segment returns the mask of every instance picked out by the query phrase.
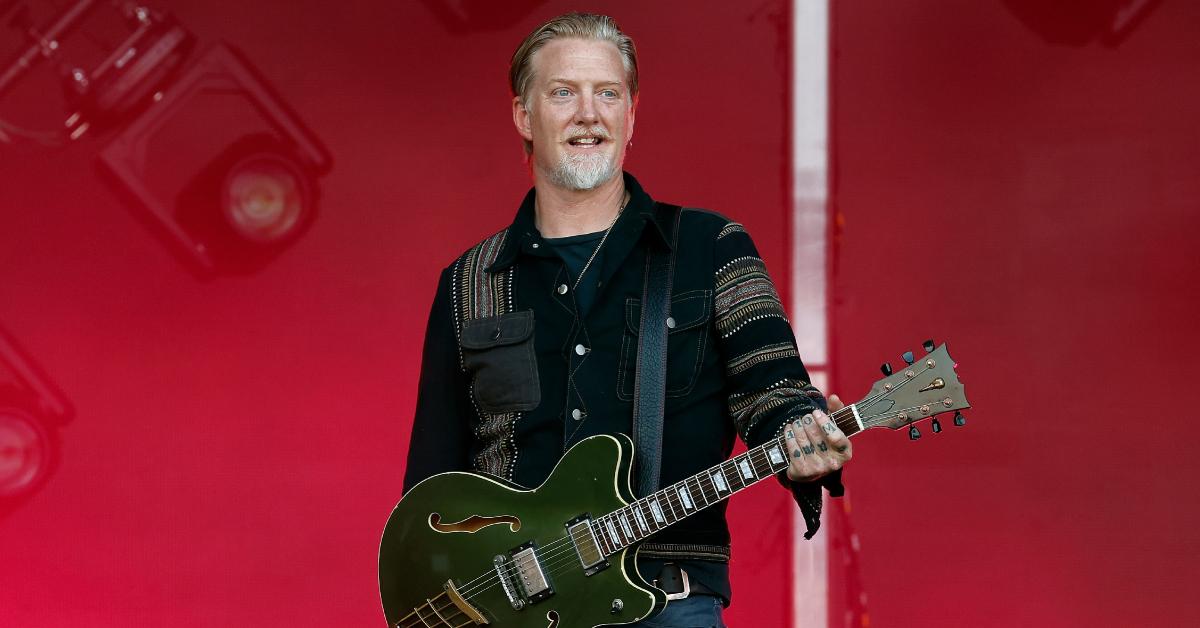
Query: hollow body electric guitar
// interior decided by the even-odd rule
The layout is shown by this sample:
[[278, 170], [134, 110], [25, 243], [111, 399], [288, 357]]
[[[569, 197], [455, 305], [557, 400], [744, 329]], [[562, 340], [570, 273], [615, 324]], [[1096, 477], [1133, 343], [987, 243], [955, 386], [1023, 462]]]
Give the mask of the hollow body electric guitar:
[[[379, 558], [379, 586], [387, 624], [406, 628], [487, 625], [503, 627], [580, 628], [637, 622], [669, 602], [664, 594], [641, 579], [635, 567], [637, 544], [654, 533], [787, 468], [790, 454], [782, 436], [638, 500], [630, 489], [634, 445], [621, 434], [588, 437], [569, 449], [542, 485], [529, 491], [490, 477], [461, 472], [438, 474], [414, 486], [394, 509], [383, 532]], [[850, 437], [871, 427], [910, 428], [910, 437], [920, 436], [913, 423], [954, 410], [956, 426], [965, 422], [959, 410], [969, 407], [945, 345], [934, 350], [932, 342], [926, 342], [927, 354], [918, 360], [905, 353], [906, 367], [897, 373], [885, 364], [884, 374], [865, 398], [830, 415]], [[941, 431], [936, 418], [932, 429]]]

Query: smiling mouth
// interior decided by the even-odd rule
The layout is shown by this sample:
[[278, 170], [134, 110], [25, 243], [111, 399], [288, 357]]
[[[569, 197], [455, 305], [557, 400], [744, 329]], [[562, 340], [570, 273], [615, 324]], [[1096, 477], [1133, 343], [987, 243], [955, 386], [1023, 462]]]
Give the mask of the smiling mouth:
[[584, 136], [569, 139], [568, 142], [571, 146], [582, 148], [592, 148], [600, 146], [605, 141], [603, 138], [591, 136]]

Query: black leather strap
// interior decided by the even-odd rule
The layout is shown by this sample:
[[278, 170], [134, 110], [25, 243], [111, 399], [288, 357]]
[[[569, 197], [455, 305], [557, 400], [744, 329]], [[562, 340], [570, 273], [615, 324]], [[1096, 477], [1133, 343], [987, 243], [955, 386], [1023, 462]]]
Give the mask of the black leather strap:
[[633, 422], [636, 471], [636, 492], [641, 498], [657, 491], [660, 480], [663, 420], [665, 407], [668, 320], [674, 261], [674, 249], [678, 244], [678, 224], [682, 210], [679, 206], [659, 205], [672, 213], [671, 250], [652, 244], [648, 247], [643, 293], [635, 379]]

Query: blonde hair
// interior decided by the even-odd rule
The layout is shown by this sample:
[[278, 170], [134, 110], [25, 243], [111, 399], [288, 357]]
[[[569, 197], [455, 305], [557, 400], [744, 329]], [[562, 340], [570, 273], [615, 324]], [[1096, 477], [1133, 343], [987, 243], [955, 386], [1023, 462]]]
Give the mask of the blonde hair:
[[[638, 71], [636, 50], [633, 40], [623, 32], [610, 16], [575, 12], [558, 16], [542, 24], [529, 34], [516, 50], [511, 60], [509, 75], [512, 93], [528, 110], [531, 103], [528, 90], [533, 76], [532, 56], [551, 40], [558, 38], [579, 38], [610, 42], [616, 46], [621, 57], [628, 83], [628, 91], [631, 104], [638, 93]], [[532, 143], [524, 139], [526, 155], [532, 152]]]

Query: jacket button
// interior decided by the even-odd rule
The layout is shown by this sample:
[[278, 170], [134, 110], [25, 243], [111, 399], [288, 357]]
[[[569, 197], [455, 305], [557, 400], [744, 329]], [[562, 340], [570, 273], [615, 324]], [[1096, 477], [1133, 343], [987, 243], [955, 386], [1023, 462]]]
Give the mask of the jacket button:
[[540, 248], [539, 247], [539, 243], [535, 242], [531, 244], [531, 248], [536, 249]]
[[563, 295], [567, 293], [569, 288], [568, 288], [567, 284], [563, 283], [557, 287], [557, 294]]
[[669, 316], [666, 320], [666, 324], [669, 329], [674, 329], [676, 326], [676, 322], [674, 318]]
[[577, 344], [575, 347], [575, 351], [577, 355], [583, 356], [588, 352], [588, 348], [581, 344]]
[[574, 420], [580, 420], [586, 415], [581, 409], [577, 408], [571, 411], [571, 415]]

